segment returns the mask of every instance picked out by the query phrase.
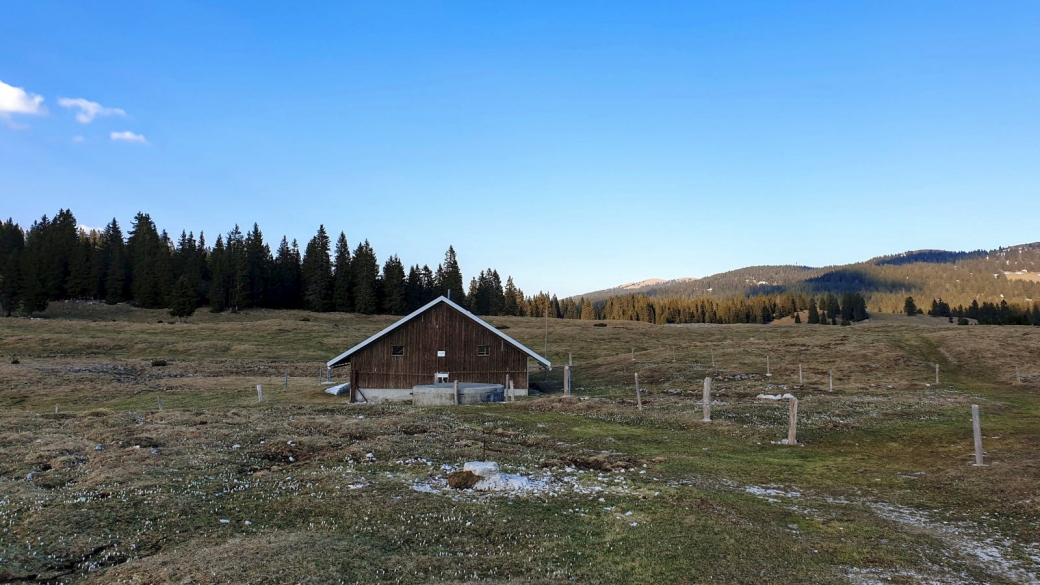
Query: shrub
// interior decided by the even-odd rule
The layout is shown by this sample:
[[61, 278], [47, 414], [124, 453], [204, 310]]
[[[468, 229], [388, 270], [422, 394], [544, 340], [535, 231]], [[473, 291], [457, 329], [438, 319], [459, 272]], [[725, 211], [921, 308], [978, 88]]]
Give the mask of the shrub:
[[20, 364], [20, 362], [17, 358], [13, 358], [10, 363], [14, 365]]
[[959, 325], [969, 325], [969, 321], [967, 318], [963, 317], [959, 317], [957, 323]]
[[597, 327], [607, 327], [607, 324], [605, 323], [596, 323], [592, 326]]
[[305, 322], [309, 322], [311, 321], [309, 317], [304, 317], [300, 319], [300, 321]]
[[166, 360], [158, 359], [151, 361], [151, 365], [154, 367], [159, 367], [166, 366], [167, 364]]
[[465, 489], [469, 489], [476, 485], [479, 481], [480, 477], [470, 471], [459, 471], [448, 474], [448, 483], [451, 488], [460, 490]]

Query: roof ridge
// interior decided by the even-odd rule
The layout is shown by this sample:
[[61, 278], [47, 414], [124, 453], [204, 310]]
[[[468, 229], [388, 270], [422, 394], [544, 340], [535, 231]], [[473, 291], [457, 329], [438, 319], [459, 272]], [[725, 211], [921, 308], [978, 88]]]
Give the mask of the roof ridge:
[[359, 350], [413, 319], [439, 303], [445, 303], [497, 335], [510, 344], [524, 352], [551, 370], [551, 363], [546, 359], [491, 325], [482, 319], [446, 297], [441, 295], [380, 331], [327, 362], [326, 365], [331, 368], [341, 363]]

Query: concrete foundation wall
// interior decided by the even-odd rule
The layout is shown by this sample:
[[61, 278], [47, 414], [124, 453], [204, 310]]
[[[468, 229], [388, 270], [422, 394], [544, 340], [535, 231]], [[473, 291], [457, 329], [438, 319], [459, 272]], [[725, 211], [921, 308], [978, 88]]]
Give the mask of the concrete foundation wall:
[[[453, 384], [436, 384], [430, 385], [416, 386], [413, 390], [413, 403], [417, 405], [436, 406], [445, 406], [455, 404], [455, 390]], [[458, 404], [471, 404], [485, 402], [500, 402], [504, 400], [504, 386], [496, 384], [467, 384], [459, 384], [458, 395]]]
[[412, 402], [412, 389], [391, 389], [361, 388], [357, 396], [357, 401], [371, 403], [391, 401], [397, 401]]

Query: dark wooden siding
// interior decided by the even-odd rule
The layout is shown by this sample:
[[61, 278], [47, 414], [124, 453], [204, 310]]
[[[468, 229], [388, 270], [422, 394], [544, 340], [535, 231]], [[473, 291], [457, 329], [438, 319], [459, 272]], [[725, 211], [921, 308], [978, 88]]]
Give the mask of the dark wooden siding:
[[[436, 305], [350, 356], [351, 378], [359, 388], [411, 388], [416, 385], [433, 383], [435, 372], [448, 372], [451, 381], [505, 384], [508, 374], [517, 389], [527, 388], [528, 355], [447, 304]], [[477, 348], [482, 345], [490, 346], [490, 356], [477, 356]], [[391, 356], [391, 348], [397, 345], [404, 346], [404, 356]], [[445, 358], [437, 357], [437, 351], [445, 351]]]

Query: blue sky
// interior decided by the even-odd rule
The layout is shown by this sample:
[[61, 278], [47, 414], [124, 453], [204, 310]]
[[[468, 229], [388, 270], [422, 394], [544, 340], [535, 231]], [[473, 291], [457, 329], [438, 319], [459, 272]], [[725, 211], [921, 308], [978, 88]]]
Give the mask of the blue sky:
[[0, 27], [0, 212], [24, 224], [69, 207], [83, 225], [101, 226], [115, 216], [125, 227], [140, 209], [171, 233], [204, 230], [210, 241], [233, 226], [258, 224], [273, 247], [284, 233], [304, 244], [322, 223], [351, 242], [369, 239], [381, 260], [396, 252], [404, 262], [437, 265], [449, 243], [455, 246], [466, 278], [491, 265], [530, 293], [548, 289], [562, 296], [652, 277], [700, 276], [753, 264], [832, 265], [915, 248], [977, 249], [1040, 240], [1036, 219], [1040, 190], [1040, 3], [876, 2], [829, 3], [733, 2], [695, 3], [261, 3], [8, 3]]

